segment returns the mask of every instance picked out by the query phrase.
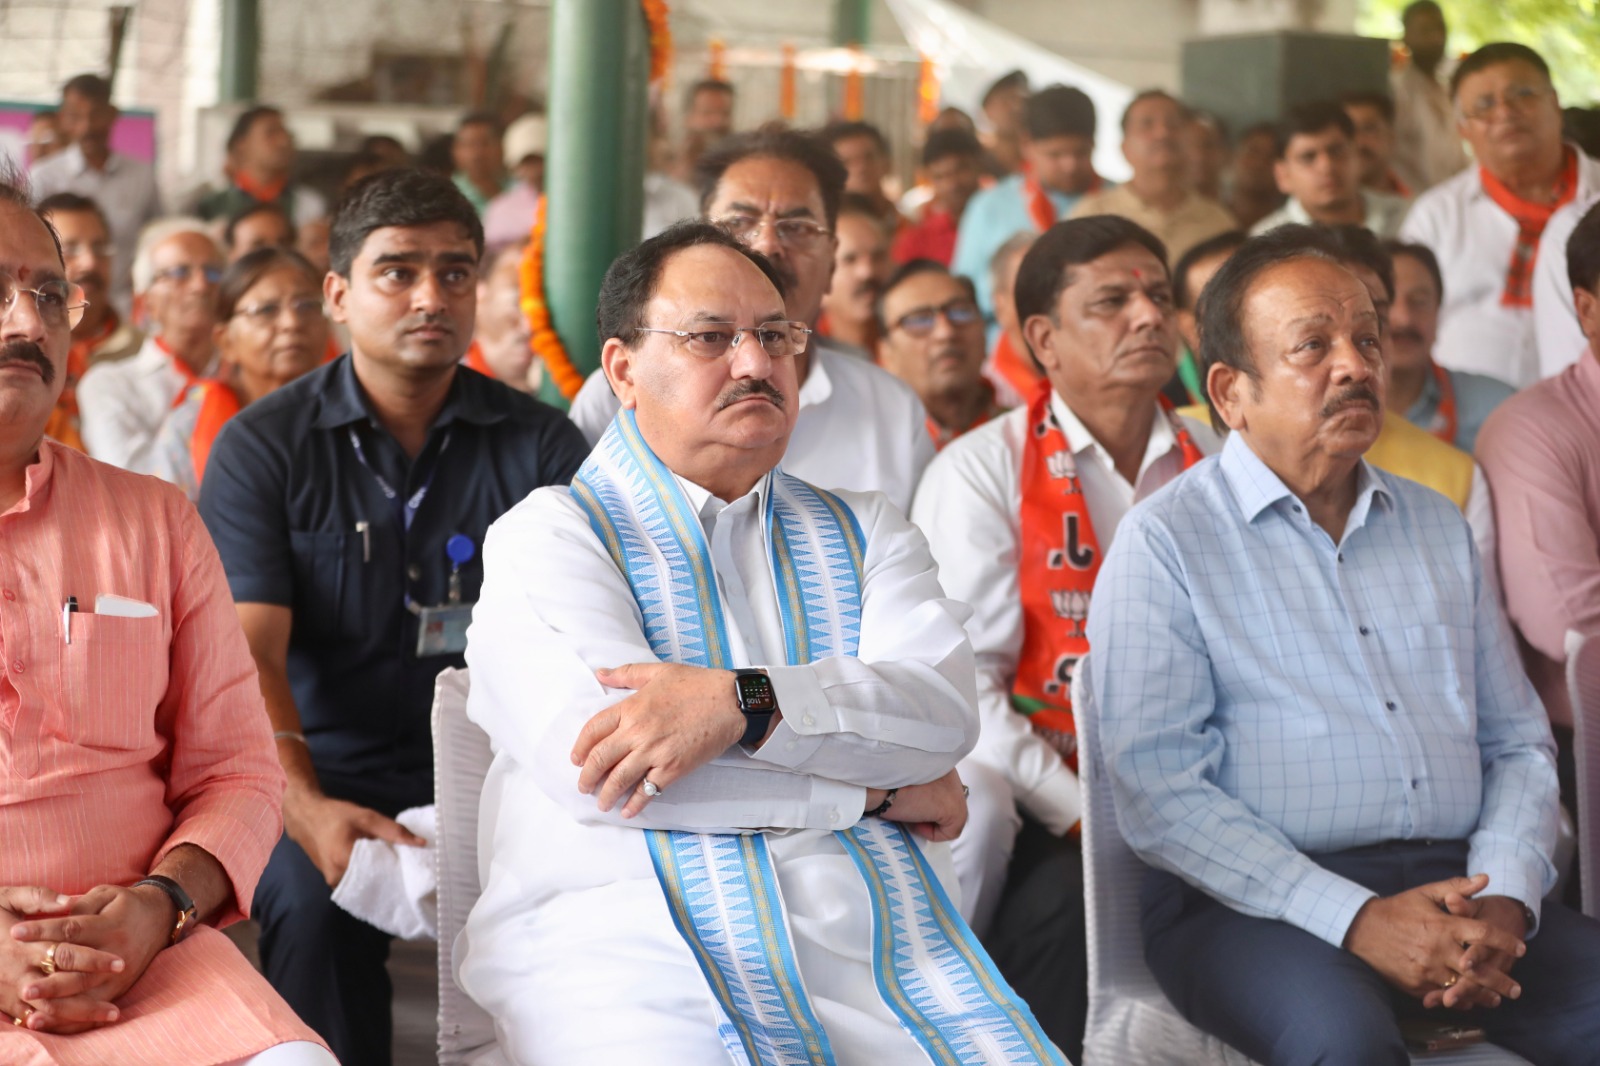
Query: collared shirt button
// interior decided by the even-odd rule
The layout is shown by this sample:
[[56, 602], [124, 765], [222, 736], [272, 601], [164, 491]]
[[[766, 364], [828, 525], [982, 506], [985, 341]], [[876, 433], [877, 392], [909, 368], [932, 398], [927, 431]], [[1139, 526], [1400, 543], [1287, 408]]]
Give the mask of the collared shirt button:
[[1292, 511], [1297, 514], [1302, 513], [1302, 507], [1297, 503], [1291, 505]]
[[802, 723], [807, 726], [811, 726], [815, 724], [815, 720], [814, 716], [810, 714], [807, 714], [802, 717]]
[[1338, 552], [1337, 555], [1337, 561], [1341, 563], [1344, 561], [1344, 556], [1342, 552]]
[[16, 595], [14, 591], [10, 589], [5, 589], [3, 593], [4, 597], [8, 601], [15, 601]]
[[1410, 779], [1410, 787], [1414, 790], [1418, 788], [1419, 784], [1418, 779]]
[[1397, 705], [1395, 701], [1390, 700], [1385, 703], [1386, 708], [1390, 711], [1394, 711], [1397, 709]]
[[21, 674], [25, 672], [25, 667], [23, 662], [20, 659], [15, 661], [11, 664], [13, 673]]
[[1369, 635], [1370, 630], [1367, 626], [1363, 625], [1358, 628], [1359, 634], [1364, 636]]
[[422, 576], [422, 571], [420, 565], [413, 563], [407, 566], [406, 571], [407, 578], [411, 581], [415, 582], [420, 580]]
[[840, 816], [837, 809], [831, 809], [829, 813], [829, 820], [830, 824], [837, 824], [840, 820]]

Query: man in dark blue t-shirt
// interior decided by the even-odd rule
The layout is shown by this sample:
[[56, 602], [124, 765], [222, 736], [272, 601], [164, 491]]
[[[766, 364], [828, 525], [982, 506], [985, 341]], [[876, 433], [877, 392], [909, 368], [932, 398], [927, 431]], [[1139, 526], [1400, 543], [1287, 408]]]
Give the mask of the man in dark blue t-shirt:
[[433, 802], [430, 706], [434, 679], [443, 668], [463, 665], [465, 623], [482, 581], [480, 548], [487, 525], [539, 486], [567, 483], [589, 451], [580, 433], [559, 411], [458, 365], [472, 338], [483, 233], [477, 214], [451, 182], [410, 169], [377, 174], [352, 190], [333, 216], [325, 297], [333, 317], [350, 330], [350, 353], [251, 406], [228, 424], [213, 447], [200, 500], [201, 513], [218, 547], [256, 664], [289, 786], [284, 801], [285, 832], [255, 893], [262, 963], [270, 982], [348, 1065], [390, 1062], [389, 936], [337, 908], [329, 899], [359, 838], [421, 844], [393, 819], [401, 810]]

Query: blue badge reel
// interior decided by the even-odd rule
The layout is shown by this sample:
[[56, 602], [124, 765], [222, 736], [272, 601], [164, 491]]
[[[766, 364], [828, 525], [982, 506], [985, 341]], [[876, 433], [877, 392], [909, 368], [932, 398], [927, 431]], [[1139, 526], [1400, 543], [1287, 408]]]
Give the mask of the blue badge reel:
[[460, 533], [450, 536], [445, 545], [445, 553], [452, 565], [448, 586], [447, 602], [441, 605], [421, 608], [419, 612], [419, 630], [416, 654], [419, 658], [436, 655], [459, 655], [465, 651], [467, 639], [466, 635], [474, 603], [462, 603], [460, 568], [476, 556], [476, 547], [472, 539]]

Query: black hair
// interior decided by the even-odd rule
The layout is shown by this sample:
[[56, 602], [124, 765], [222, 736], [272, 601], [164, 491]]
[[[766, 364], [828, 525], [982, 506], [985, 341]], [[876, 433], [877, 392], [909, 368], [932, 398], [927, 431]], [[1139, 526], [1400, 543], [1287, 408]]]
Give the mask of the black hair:
[[290, 233], [294, 234], [294, 227], [287, 214], [280, 205], [275, 203], [256, 203], [248, 205], [229, 217], [223, 232], [223, 243], [230, 250], [234, 247], [238, 226], [247, 219], [262, 214], [276, 215], [288, 224]]
[[928, 135], [921, 154], [921, 166], [929, 167], [947, 158], [958, 157], [977, 159], [981, 158], [983, 151], [982, 145], [971, 133], [961, 129], [940, 129], [932, 132]]
[[1326, 232], [1331, 239], [1332, 246], [1341, 262], [1365, 267], [1377, 275], [1384, 287], [1388, 300], [1394, 302], [1395, 284], [1392, 258], [1380, 239], [1369, 229], [1357, 223], [1316, 227]]
[[1025, 109], [1024, 127], [1029, 139], [1038, 140], [1062, 136], [1077, 136], [1093, 141], [1096, 133], [1096, 114], [1092, 100], [1079, 88], [1056, 84], [1040, 90], [1029, 97]]
[[1339, 102], [1343, 107], [1362, 106], [1374, 108], [1381, 114], [1387, 124], [1393, 126], [1396, 119], [1395, 102], [1388, 93], [1377, 91], [1361, 90], [1348, 92], [1340, 95]]
[[1278, 159], [1285, 159], [1292, 137], [1317, 134], [1333, 128], [1340, 130], [1348, 139], [1353, 140], [1355, 136], [1354, 124], [1341, 105], [1333, 101], [1315, 101], [1297, 105], [1289, 109], [1276, 131], [1276, 151]]
[[331, 270], [348, 279], [353, 263], [371, 232], [381, 228], [422, 226], [442, 222], [454, 222], [461, 226], [481, 259], [484, 248], [484, 230], [476, 210], [449, 178], [416, 168], [394, 168], [364, 177], [347, 191], [334, 210], [329, 233], [328, 253]]
[[269, 275], [283, 269], [295, 269], [320, 293], [323, 275], [295, 249], [281, 246], [267, 246], [248, 252], [226, 268], [218, 285], [217, 298], [217, 321], [224, 323], [233, 318], [243, 297], [258, 283]]
[[1120, 216], [1104, 215], [1069, 220], [1055, 224], [1038, 237], [1020, 264], [1014, 289], [1018, 321], [1042, 314], [1054, 317], [1059, 296], [1072, 282], [1072, 267], [1087, 264], [1125, 245], [1138, 245], [1150, 251], [1159, 261], [1164, 272], [1169, 270], [1165, 244], [1138, 224]]
[[1595, 293], [1600, 282], [1600, 202], [1589, 208], [1576, 225], [1566, 245], [1568, 280], [1574, 290], [1581, 289]]
[[1410, 243], [1399, 240], [1387, 240], [1382, 242], [1383, 249], [1389, 256], [1392, 261], [1402, 256], [1410, 257], [1422, 265], [1433, 281], [1441, 305], [1443, 300], [1444, 292], [1442, 273], [1436, 255], [1428, 246], [1418, 243]]
[[65, 268], [64, 258], [59, 235], [41, 208], [33, 204], [27, 176], [8, 160], [0, 157], [0, 204], [9, 204], [27, 211], [35, 216], [45, 227], [55, 247], [60, 265]]
[[1271, 138], [1276, 146], [1278, 134], [1278, 124], [1270, 121], [1262, 121], [1251, 125], [1243, 129], [1239, 135], [1236, 144], [1240, 144], [1249, 139], [1259, 136], [1266, 136]]
[[770, 158], [795, 164], [809, 170], [816, 180], [824, 208], [826, 225], [832, 229], [836, 221], [847, 176], [845, 167], [829, 146], [813, 135], [774, 125], [769, 125], [751, 132], [735, 134], [720, 141], [698, 161], [695, 169], [702, 213], [708, 210], [726, 171], [738, 162], [754, 158]]
[[785, 286], [775, 267], [766, 256], [750, 248], [715, 225], [701, 220], [686, 220], [674, 224], [617, 257], [607, 269], [599, 291], [596, 315], [597, 333], [602, 346], [612, 338], [618, 338], [631, 347], [638, 339], [648, 305], [657, 289], [667, 261], [677, 253], [697, 246], [719, 246], [734, 251], [754, 263], [771, 283], [781, 297], [785, 295]]
[[245, 110], [236, 119], [227, 138], [225, 148], [231, 152], [248, 136], [258, 120], [271, 116], [284, 117], [281, 109], [271, 105], [256, 105]]
[[111, 231], [110, 225], [103, 210], [94, 199], [71, 192], [60, 192], [45, 198], [37, 203], [36, 208], [41, 217], [56, 213], [83, 213], [94, 214], [109, 236]]
[[706, 78], [695, 82], [686, 88], [683, 97], [683, 106], [685, 110], [689, 108], [697, 96], [704, 92], [717, 92], [731, 96], [735, 96], [735, 87], [730, 83], [724, 80]]
[[70, 93], [96, 104], [107, 105], [111, 103], [112, 87], [107, 79], [93, 73], [85, 73], [74, 76], [65, 83], [61, 94], [63, 99]]
[[970, 278], [952, 273], [948, 266], [936, 260], [925, 258], [914, 258], [898, 266], [883, 284], [874, 300], [873, 309], [880, 336], [887, 334], [891, 325], [886, 321], [884, 308], [888, 295], [909, 279], [925, 274], [937, 274], [952, 278], [961, 284], [971, 299], [976, 303], [976, 290]]
[[1182, 118], [1186, 118], [1190, 112], [1184, 104], [1165, 90], [1157, 89], [1147, 89], [1136, 94], [1125, 108], [1121, 116], [1120, 125], [1121, 130], [1125, 135], [1128, 129], [1130, 118], [1135, 107], [1141, 103], [1151, 100], [1167, 100], [1176, 105]]
[[1004, 74], [987, 88], [979, 105], [986, 108], [994, 96], [998, 93], [1014, 89], [1019, 89], [1026, 93], [1030, 88], [1028, 76], [1023, 70], [1017, 69]]
[[1508, 62], [1519, 61], [1535, 68], [1549, 83], [1550, 71], [1547, 63], [1537, 52], [1525, 45], [1513, 42], [1495, 42], [1483, 46], [1462, 60], [1452, 75], [1450, 83], [1450, 95], [1454, 100], [1462, 82], [1467, 78], [1489, 67]]
[[464, 115], [457, 123], [455, 131], [459, 132], [470, 126], [485, 126], [492, 130], [497, 137], [501, 134], [501, 125], [499, 121], [493, 114], [483, 111], [475, 111]]
[[1190, 291], [1189, 274], [1198, 263], [1225, 253], [1232, 254], [1250, 238], [1243, 230], [1230, 230], [1212, 237], [1193, 246], [1180, 257], [1172, 270], [1172, 284], [1175, 307], [1192, 311], [1200, 293]]
[[886, 137], [879, 128], [871, 123], [863, 121], [838, 121], [825, 126], [820, 135], [832, 149], [839, 141], [861, 137], [866, 137], [872, 140], [880, 153], [887, 156], [892, 153]]
[[1408, 28], [1413, 17], [1424, 12], [1430, 12], [1439, 17], [1442, 22], [1444, 17], [1441, 7], [1435, 0], [1414, 0], [1404, 8], [1401, 14], [1402, 28]]
[[[1346, 258], [1327, 229], [1288, 223], [1246, 241], [1219, 269], [1199, 296], [1196, 311], [1201, 381], [1208, 381], [1210, 369], [1216, 365], [1228, 366], [1257, 383], [1261, 374], [1250, 351], [1242, 320], [1243, 303], [1260, 275], [1275, 266], [1298, 259], [1316, 258], [1339, 264]], [[1213, 425], [1219, 432], [1225, 427], [1214, 407], [1211, 416]]]
[[1230, 125], [1222, 118], [1213, 112], [1204, 109], [1188, 107], [1185, 105], [1188, 118], [1191, 122], [1201, 122], [1211, 125], [1225, 146], [1231, 147], [1233, 142]]

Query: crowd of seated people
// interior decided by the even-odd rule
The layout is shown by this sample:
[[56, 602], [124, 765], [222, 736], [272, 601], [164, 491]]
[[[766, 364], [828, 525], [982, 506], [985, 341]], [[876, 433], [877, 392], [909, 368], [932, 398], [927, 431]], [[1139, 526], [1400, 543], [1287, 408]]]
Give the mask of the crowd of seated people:
[[[545, 117], [467, 114], [431, 165], [386, 136], [362, 143], [334, 199], [301, 182], [284, 110], [250, 106], [228, 132], [224, 178], [166, 215], [148, 165], [109, 149], [118, 112], [98, 75], [68, 80], [31, 170], [0, 184], [0, 828], [0, 1063], [388, 1064], [394, 1057], [389, 927], [339, 893], [361, 843], [423, 849], [434, 790], [430, 712], [440, 671], [471, 666], [469, 712], [496, 752], [482, 798], [481, 897], [453, 951], [459, 987], [490, 1013], [509, 1062], [1082, 1062], [1090, 990], [1075, 680], [1088, 682], [1118, 830], [1149, 870], [1138, 884], [1145, 960], [1174, 1010], [1259, 1063], [1406, 1063], [1402, 1026], [1466, 1023], [1535, 1064], [1588, 1063], [1600, 1047], [1600, 923], [1577, 912], [1577, 876], [1554, 859], [1561, 807], [1580, 818], [1566, 634], [1600, 632], [1600, 164], [1569, 134], [1545, 58], [1520, 43], [1495, 43], [1450, 62], [1439, 5], [1416, 0], [1401, 19], [1408, 56], [1384, 91], [1306, 102], [1240, 133], [1160, 89], [1105, 117], [1079, 88], [999, 76], [974, 119], [950, 107], [927, 128], [910, 188], [894, 181], [888, 137], [860, 120], [805, 131], [740, 113], [733, 85], [702, 80], [682, 94], [682, 145], [652, 136], [642, 241], [614, 261], [597, 296], [601, 361], [565, 411], [545, 402], [522, 297], [523, 261], [543, 185]], [[1132, 177], [1115, 185], [1091, 161], [1112, 120]], [[258, 924], [259, 968], [216, 930], [248, 917]]]

